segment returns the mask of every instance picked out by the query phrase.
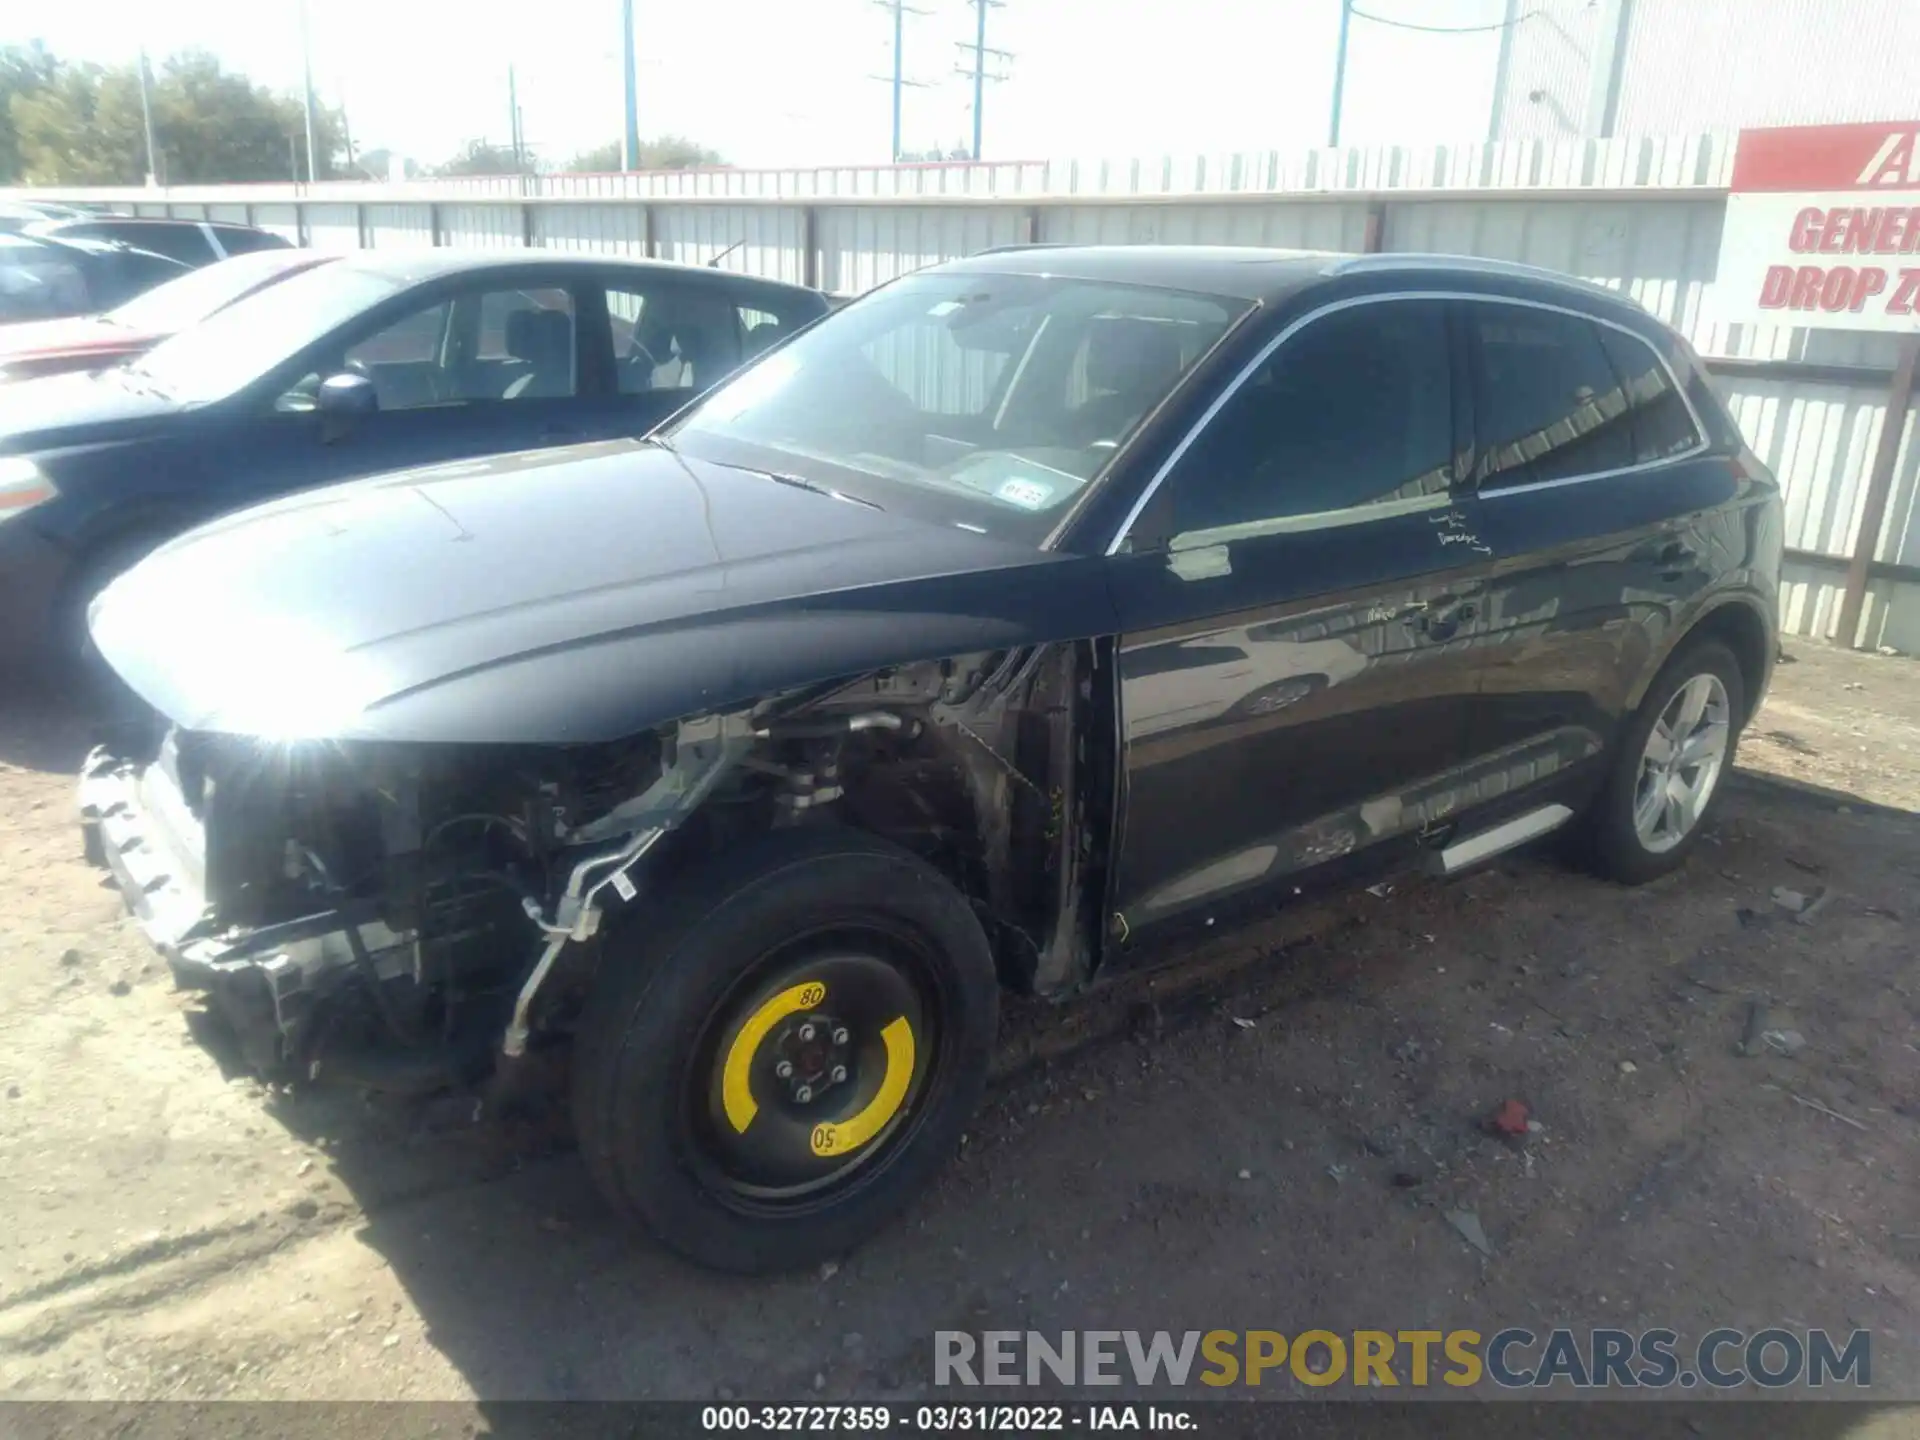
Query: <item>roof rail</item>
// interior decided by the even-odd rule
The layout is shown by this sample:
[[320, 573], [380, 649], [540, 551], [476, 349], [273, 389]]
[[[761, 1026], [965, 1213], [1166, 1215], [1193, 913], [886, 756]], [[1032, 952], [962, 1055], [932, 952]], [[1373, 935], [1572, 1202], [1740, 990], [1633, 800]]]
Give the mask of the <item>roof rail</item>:
[[1069, 242], [1019, 242], [988, 247], [977, 251], [969, 252], [968, 258], [1044, 248], [1080, 248]]
[[1502, 276], [1556, 285], [1588, 294], [1601, 294], [1630, 305], [1638, 305], [1629, 293], [1600, 283], [1546, 268], [1514, 261], [1432, 252], [1373, 252], [1352, 256], [1329, 267], [1328, 274], [1347, 274], [1406, 269], [1435, 268], [1466, 271], [1493, 276]]

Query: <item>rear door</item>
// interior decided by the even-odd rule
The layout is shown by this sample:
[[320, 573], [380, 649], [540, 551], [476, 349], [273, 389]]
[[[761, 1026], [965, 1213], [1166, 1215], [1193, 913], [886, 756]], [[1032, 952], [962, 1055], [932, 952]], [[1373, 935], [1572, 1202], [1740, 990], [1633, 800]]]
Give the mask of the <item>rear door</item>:
[[1498, 808], [1518, 812], [1558, 797], [1576, 805], [1598, 780], [1598, 758], [1617, 730], [1633, 691], [1676, 614], [1698, 596], [1716, 570], [1738, 564], [1740, 535], [1728, 533], [1733, 555], [1718, 560], [1716, 506], [1732, 492], [1728, 467], [1710, 457], [1702, 429], [1671, 367], [1644, 337], [1574, 309], [1506, 298], [1462, 302], [1476, 391], [1477, 479], [1484, 535], [1496, 554], [1490, 577], [1482, 696], [1475, 713], [1475, 750], [1505, 766], [1505, 791], [1487, 796]]
[[1326, 308], [1284, 337], [1206, 421], [1144, 507], [1112, 569], [1123, 630], [1119, 651], [1125, 795], [1113, 895], [1118, 929], [1130, 936], [1184, 914], [1211, 917], [1218, 904], [1331, 867], [1366, 867], [1447, 823], [1468, 744], [1486, 556], [1461, 489], [1467, 391], [1458, 381], [1450, 304], [1426, 298], [1371, 297]]

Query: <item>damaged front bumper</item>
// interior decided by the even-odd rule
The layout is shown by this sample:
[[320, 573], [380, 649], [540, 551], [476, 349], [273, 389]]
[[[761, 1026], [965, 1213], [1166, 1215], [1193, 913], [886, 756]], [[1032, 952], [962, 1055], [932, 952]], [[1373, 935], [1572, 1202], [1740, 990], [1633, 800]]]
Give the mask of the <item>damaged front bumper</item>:
[[269, 1078], [292, 1078], [320, 998], [356, 963], [351, 936], [356, 928], [364, 952], [383, 979], [412, 971], [412, 936], [394, 932], [378, 916], [343, 905], [252, 930], [219, 930], [206, 897], [205, 830], [181, 792], [171, 736], [151, 763], [139, 765], [100, 747], [87, 757], [78, 794], [88, 857], [109, 869], [128, 906], [182, 988], [206, 992], [234, 1033], [248, 1064]]

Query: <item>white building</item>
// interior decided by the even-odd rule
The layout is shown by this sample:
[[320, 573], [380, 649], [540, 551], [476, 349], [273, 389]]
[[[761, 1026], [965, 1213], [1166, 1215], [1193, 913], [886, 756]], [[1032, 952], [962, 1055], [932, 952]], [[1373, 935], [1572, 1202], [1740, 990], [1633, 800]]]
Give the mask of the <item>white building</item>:
[[1492, 117], [1492, 139], [1695, 133], [1749, 127], [1911, 118], [1920, 110], [1920, 0], [1509, 0]]

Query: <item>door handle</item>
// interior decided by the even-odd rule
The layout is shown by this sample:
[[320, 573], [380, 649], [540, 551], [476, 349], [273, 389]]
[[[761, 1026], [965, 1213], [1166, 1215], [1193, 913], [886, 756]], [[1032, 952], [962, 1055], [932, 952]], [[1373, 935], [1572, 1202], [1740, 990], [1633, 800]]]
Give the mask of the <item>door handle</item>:
[[1442, 601], [1435, 607], [1423, 608], [1413, 621], [1417, 629], [1429, 639], [1443, 642], [1453, 636], [1462, 624], [1472, 621], [1478, 615], [1478, 607], [1472, 599], [1453, 602]]

